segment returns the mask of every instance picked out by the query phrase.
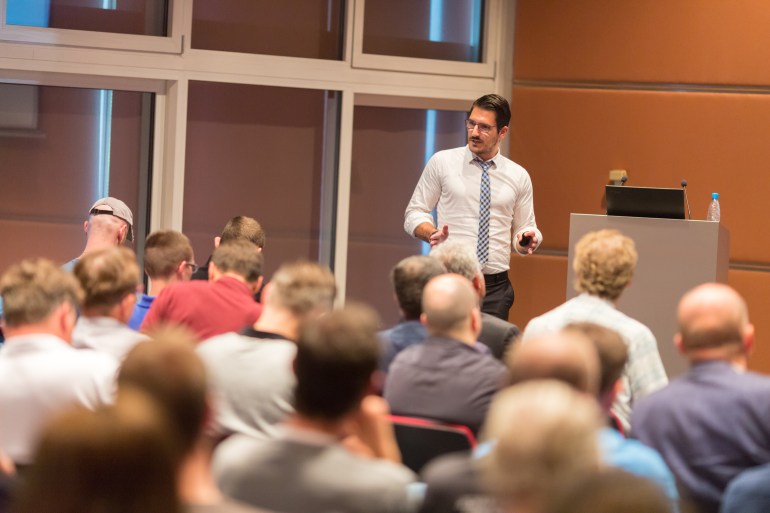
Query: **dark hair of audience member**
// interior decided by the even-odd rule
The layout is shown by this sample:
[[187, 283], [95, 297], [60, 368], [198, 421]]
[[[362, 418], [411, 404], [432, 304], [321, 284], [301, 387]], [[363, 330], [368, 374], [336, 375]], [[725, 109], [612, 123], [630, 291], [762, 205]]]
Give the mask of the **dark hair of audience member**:
[[126, 391], [116, 405], [92, 411], [80, 408], [68, 411], [50, 421], [42, 432], [34, 464], [29, 469], [20, 488], [15, 513], [182, 513], [176, 491], [174, 458], [170, 448], [170, 435], [164, 416], [155, 403], [142, 392], [136, 391], [130, 394]]
[[257, 252], [252, 244], [243, 240], [235, 240], [226, 244], [222, 244], [214, 250], [211, 260], [221, 272], [232, 272], [241, 276], [249, 283], [256, 282], [262, 274], [262, 270], [264, 258], [261, 252]]
[[590, 322], [577, 322], [568, 324], [563, 330], [568, 333], [573, 331], [581, 333], [590, 339], [595, 345], [599, 362], [599, 395], [601, 396], [609, 392], [621, 377], [628, 358], [628, 349], [620, 334], [613, 330]]
[[446, 272], [444, 265], [437, 259], [429, 256], [415, 255], [406, 258], [398, 262], [391, 270], [390, 277], [399, 306], [407, 320], [418, 320], [422, 311], [422, 293], [425, 286], [432, 278]]
[[179, 326], [163, 326], [151, 332], [152, 340], [138, 344], [128, 353], [120, 369], [117, 380], [119, 399], [125, 390], [139, 389], [151, 396], [163, 409], [176, 435], [175, 439], [178, 443], [178, 456], [180, 460], [193, 448], [203, 428], [207, 413], [207, 386], [206, 371], [204, 365], [193, 349], [198, 341], [195, 335], [186, 328]]
[[227, 223], [222, 232], [220, 240], [220, 245], [229, 243], [235, 240], [245, 240], [260, 248], [264, 248], [266, 240], [265, 233], [260, 224], [255, 219], [244, 216], [237, 216], [230, 219]]
[[374, 310], [362, 305], [352, 305], [307, 323], [300, 332], [294, 366], [297, 382], [295, 393], [295, 406], [297, 413], [307, 417], [335, 421], [356, 409], [360, 401], [370, 388], [372, 375], [377, 368], [380, 356], [380, 348], [376, 334], [380, 322]]
[[145, 241], [144, 254], [144, 267], [147, 274], [150, 278], [168, 278], [172, 276], [181, 262], [191, 263], [193, 258], [193, 250], [189, 238], [180, 232], [172, 230], [159, 230], [148, 235]]
[[608, 468], [595, 473], [590, 473], [559, 489], [554, 490], [554, 501], [546, 513], [668, 513], [672, 511], [671, 503], [659, 486], [648, 480], [616, 468]]

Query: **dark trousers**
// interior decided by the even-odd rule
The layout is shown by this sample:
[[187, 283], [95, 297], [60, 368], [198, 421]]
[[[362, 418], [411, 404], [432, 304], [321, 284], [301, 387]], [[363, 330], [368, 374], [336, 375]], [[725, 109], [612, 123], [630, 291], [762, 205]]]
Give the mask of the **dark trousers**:
[[508, 277], [508, 272], [506, 271], [497, 274], [485, 275], [486, 293], [481, 310], [484, 312], [499, 318], [508, 322], [509, 311], [514, 302], [514, 291], [511, 283]]

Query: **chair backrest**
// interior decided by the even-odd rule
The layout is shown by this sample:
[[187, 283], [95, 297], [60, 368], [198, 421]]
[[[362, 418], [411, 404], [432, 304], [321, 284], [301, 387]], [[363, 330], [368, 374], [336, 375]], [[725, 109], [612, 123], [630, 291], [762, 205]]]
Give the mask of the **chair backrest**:
[[472, 432], [467, 426], [442, 423], [426, 419], [391, 415], [390, 419], [393, 423], [396, 439], [401, 452], [404, 465], [417, 473], [429, 462], [438, 456], [449, 453], [473, 449], [476, 445], [476, 439]]

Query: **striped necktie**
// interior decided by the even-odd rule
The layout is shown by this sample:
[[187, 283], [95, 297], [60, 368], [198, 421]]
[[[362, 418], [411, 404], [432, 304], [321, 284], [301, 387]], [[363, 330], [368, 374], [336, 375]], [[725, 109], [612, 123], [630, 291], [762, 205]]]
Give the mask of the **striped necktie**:
[[480, 185], [480, 196], [479, 225], [477, 247], [477, 256], [482, 267], [487, 263], [489, 255], [489, 231], [490, 209], [491, 198], [490, 183], [490, 179], [488, 171], [492, 164], [492, 161], [485, 162], [477, 157], [474, 160], [478, 163], [482, 170]]

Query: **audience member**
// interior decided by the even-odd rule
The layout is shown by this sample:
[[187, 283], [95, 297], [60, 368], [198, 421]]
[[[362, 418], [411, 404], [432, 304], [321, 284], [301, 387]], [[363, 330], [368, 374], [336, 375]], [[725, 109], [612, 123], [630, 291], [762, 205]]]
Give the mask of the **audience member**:
[[140, 272], [133, 252], [126, 248], [113, 247], [88, 253], [79, 260], [74, 269], [74, 275], [78, 280], [85, 294], [80, 316], [75, 326], [72, 336], [72, 345], [77, 348], [88, 348], [110, 355], [120, 361], [133, 346], [141, 341], [146, 340], [147, 336], [129, 328], [126, 324], [132, 314], [136, 300], [136, 292], [140, 284]]
[[67, 271], [73, 271], [78, 260], [84, 255], [92, 251], [99, 250], [121, 245], [126, 241], [133, 241], [133, 214], [127, 205], [121, 200], [111, 197], [106, 197], [96, 201], [89, 211], [89, 216], [83, 226], [87, 238], [85, 247], [81, 255], [64, 264], [63, 268]]
[[[266, 237], [261, 225], [254, 219], [246, 216], [237, 216], [230, 219], [226, 224], [220, 236], [214, 238], [214, 249], [218, 248], [221, 244], [225, 244], [237, 240], [243, 240], [248, 242], [255, 246], [258, 252], [262, 251], [265, 245]], [[209, 277], [209, 265], [212, 259], [211, 255], [205, 265], [200, 267], [192, 276], [192, 280], [197, 280], [208, 281]]]
[[529, 382], [510, 387], [496, 396], [491, 406], [485, 430], [488, 436], [496, 441], [494, 447], [480, 462], [485, 483], [493, 495], [497, 497], [505, 513], [541, 513], [547, 511], [553, 490], [558, 489], [579, 476], [599, 469], [600, 463], [597, 433], [600, 426], [600, 414], [595, 400], [557, 381], [548, 380]]
[[189, 328], [202, 340], [213, 336], [231, 331], [238, 331], [256, 321], [261, 313], [261, 305], [255, 302], [252, 295], [261, 286], [263, 258], [261, 253], [254, 251], [253, 245], [240, 239], [226, 244], [220, 244], [211, 257], [208, 282], [194, 281], [177, 283], [167, 287], [156, 297], [141, 326], [141, 331], [148, 332], [161, 323], [181, 324]]
[[213, 441], [203, 433], [212, 416], [208, 401], [207, 380], [205, 367], [195, 352], [196, 337], [183, 327], [170, 327], [157, 331], [151, 343], [140, 344], [127, 355], [118, 376], [118, 402], [126, 390], [139, 389], [158, 402], [169, 421], [176, 443], [175, 451], [177, 464], [177, 488], [180, 499], [185, 505], [188, 513], [248, 513], [257, 511], [223, 497], [211, 475], [211, 460]]
[[770, 377], [747, 372], [747, 361], [754, 342], [754, 327], [749, 321], [747, 306], [739, 294], [726, 285], [712, 283], [699, 286], [684, 295], [678, 306], [679, 331], [675, 336], [675, 345], [690, 362], [690, 370], [667, 387], [637, 403], [632, 419], [633, 433], [643, 442], [655, 448], [661, 453], [680, 484], [693, 500], [701, 512], [717, 512], [726, 485], [743, 470], [770, 462]]
[[215, 473], [223, 491], [232, 497], [255, 505], [288, 513], [302, 513], [310, 511], [364, 512], [368, 513], [402, 511], [409, 509], [406, 487], [415, 477], [407, 468], [388, 461], [361, 457], [352, 453], [338, 442], [350, 432], [348, 426], [360, 419], [362, 400], [370, 389], [380, 356], [376, 334], [377, 318], [369, 309], [348, 307], [344, 310], [334, 312], [306, 324], [299, 337], [294, 365], [297, 381], [295, 396], [296, 412], [286, 422], [277, 439], [259, 440], [243, 435], [235, 435], [222, 443], [215, 454]]
[[657, 451], [634, 439], [625, 438], [617, 429], [617, 423], [608, 421], [612, 417], [611, 408], [617, 394], [622, 386], [622, 373], [628, 359], [628, 351], [619, 333], [593, 323], [575, 323], [567, 326], [562, 332], [575, 332], [585, 335], [593, 342], [599, 359], [600, 378], [597, 399], [608, 423], [600, 432], [599, 438], [603, 461], [612, 466], [620, 468], [656, 483], [669, 498], [673, 510], [677, 512], [679, 496], [674, 477], [661, 456]]
[[767, 485], [770, 481], [770, 463], [750, 468], [743, 471], [731, 480], [725, 490], [720, 509], [720, 513], [767, 513], [770, 509], [770, 490]]
[[475, 433], [479, 431], [483, 423], [492, 397], [504, 384], [506, 368], [490, 355], [479, 352], [475, 347], [480, 327], [480, 313], [478, 296], [468, 280], [456, 274], [445, 274], [432, 279], [425, 287], [422, 300], [423, 312], [421, 318], [430, 335], [424, 342], [402, 351], [391, 365], [384, 388], [384, 397], [389, 403], [394, 414], [421, 417], [451, 423], [466, 425]]
[[438, 260], [427, 256], [420, 255], [407, 257], [396, 264], [391, 271], [390, 278], [401, 313], [401, 321], [393, 327], [378, 333], [383, 347], [383, 356], [380, 369], [387, 372], [393, 360], [399, 352], [413, 345], [421, 342], [427, 338], [427, 331], [419, 319], [422, 312], [422, 295], [425, 285], [436, 276], [446, 273], [446, 270]]
[[302, 323], [331, 311], [336, 293], [335, 279], [329, 269], [316, 263], [300, 261], [281, 266], [265, 290], [263, 311], [256, 323], [239, 334], [228, 333], [210, 339], [198, 346], [198, 352], [208, 369], [216, 402], [216, 424], [220, 434], [243, 433], [258, 437], [275, 436], [278, 423], [293, 411], [292, 398], [296, 381], [291, 368], [296, 352], [296, 342]]
[[33, 450], [43, 423], [52, 415], [72, 404], [78, 404], [91, 408], [110, 401], [117, 364], [113, 357], [90, 351], [79, 351], [69, 346], [82, 293], [74, 276], [46, 260], [30, 258], [10, 267], [0, 281], [0, 291], [5, 307], [4, 323], [8, 338], [0, 354], [0, 374], [4, 382], [0, 390], [0, 450], [17, 463], [28, 464], [32, 462]]
[[629, 420], [632, 406], [640, 398], [662, 387], [668, 382], [658, 350], [656, 339], [648, 327], [615, 309], [622, 293], [630, 283], [635, 270], [638, 258], [633, 241], [616, 230], [602, 230], [586, 234], [576, 245], [573, 266], [576, 288], [581, 294], [558, 307], [530, 321], [523, 334], [524, 342], [549, 331], [555, 331], [572, 322], [592, 322], [616, 331], [621, 335], [629, 350], [628, 363], [625, 370], [623, 387], [612, 408], [627, 433], [630, 429]]
[[160, 230], [150, 234], [145, 241], [143, 256], [145, 272], [149, 278], [149, 289], [147, 294], [142, 293], [138, 298], [128, 325], [131, 329], [138, 330], [156, 296], [167, 286], [173, 283], [191, 280], [191, 276], [198, 268], [194, 261], [193, 250], [189, 239], [182, 233], [171, 230]]
[[[486, 295], [486, 287], [484, 275], [473, 244], [456, 240], [449, 240], [434, 247], [430, 255], [440, 260], [444, 265], [449, 273], [454, 273], [465, 277], [471, 282], [479, 297], [481, 303]], [[492, 353], [496, 358], [501, 360], [512, 342], [519, 336], [520, 330], [516, 325], [485, 312], [481, 312], [481, 331], [478, 337], [479, 341], [489, 347]]]
[[[596, 352], [591, 342], [585, 335], [575, 332], [570, 333], [556, 332], [547, 334], [531, 343], [514, 346], [507, 354], [506, 358], [511, 373], [509, 381], [515, 385], [533, 380], [556, 379], [585, 394], [592, 395], [596, 394], [599, 371]], [[478, 458], [487, 454], [495, 444], [495, 440], [487, 440], [477, 447], [474, 455], [462, 452], [438, 457], [423, 470], [421, 476], [426, 485], [425, 498], [421, 507], [421, 513], [498, 513], [498, 508], [481, 483]], [[510, 429], [515, 430], [527, 419], [522, 419], [510, 425]]]
[[167, 425], [161, 411], [145, 394], [136, 391], [132, 394], [125, 393], [116, 406], [90, 411], [79, 409], [66, 412], [47, 424], [36, 453], [36, 464], [30, 468], [21, 487], [16, 513], [181, 513], [174, 480], [174, 462]]
[[553, 490], [556, 497], [552, 507], [548, 509], [549, 513], [669, 513], [674, 512], [666, 497], [657, 486], [644, 479], [620, 469], [609, 468], [582, 476], [563, 488]]
[[576, 330], [570, 331], [561, 330], [556, 332], [548, 332], [526, 344], [517, 345], [510, 351], [506, 360], [510, 375], [509, 384], [514, 385], [532, 380], [553, 379], [563, 382], [576, 390], [595, 397], [598, 391], [601, 371], [599, 357], [592, 341], [587, 335]]

